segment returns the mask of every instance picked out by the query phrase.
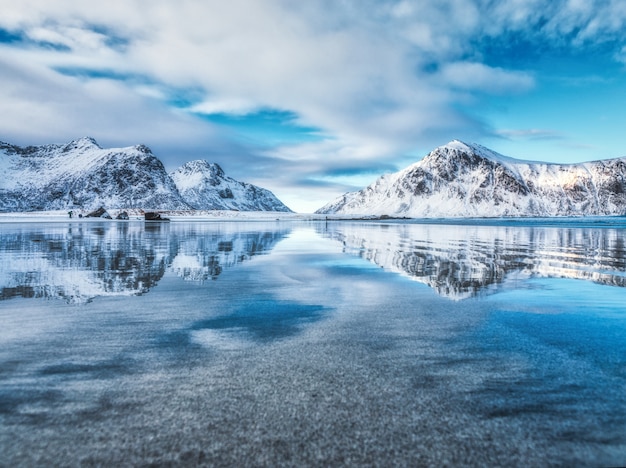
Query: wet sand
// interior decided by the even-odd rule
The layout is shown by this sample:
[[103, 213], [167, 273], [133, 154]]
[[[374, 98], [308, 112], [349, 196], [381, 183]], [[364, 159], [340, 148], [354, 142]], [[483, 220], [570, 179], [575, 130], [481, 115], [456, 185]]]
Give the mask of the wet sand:
[[[571, 288], [579, 283], [549, 283], [549, 289], [537, 290], [551, 301], [549, 314], [532, 312], [542, 303], [512, 303], [509, 297], [455, 301], [437, 295], [430, 288], [358, 258], [346, 257], [333, 242], [297, 233], [278, 243], [269, 254], [260, 254], [221, 272], [218, 279], [191, 283], [169, 272], [146, 294], [127, 297], [98, 297], [80, 306], [49, 298], [0, 300], [0, 466], [588, 466], [616, 466], [626, 460], [626, 416], [622, 349], [623, 319], [614, 308], [606, 314], [568, 315], [555, 298], [564, 296], [558, 285]], [[564, 345], [546, 332], [556, 328], [572, 335]]]

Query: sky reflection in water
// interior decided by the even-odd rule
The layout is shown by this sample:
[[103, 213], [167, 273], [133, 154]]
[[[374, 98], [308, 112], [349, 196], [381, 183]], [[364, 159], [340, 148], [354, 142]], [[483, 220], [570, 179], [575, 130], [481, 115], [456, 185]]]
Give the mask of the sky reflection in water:
[[312, 228], [278, 222], [254, 225], [198, 223], [151, 225], [121, 223], [15, 227], [10, 226], [0, 230], [0, 300], [15, 297], [59, 297], [69, 302], [86, 302], [98, 296], [143, 294], [150, 290], [168, 271], [188, 281], [201, 282], [218, 278], [222, 271], [261, 254], [269, 254], [285, 237], [300, 236], [300, 246], [310, 252], [324, 237], [338, 242], [344, 253], [361, 257], [386, 270], [396, 272], [429, 285], [440, 295], [457, 300], [490, 293], [500, 289], [524, 289], [523, 280], [536, 277], [581, 279], [607, 285], [626, 286], [626, 246], [622, 228], [498, 226], [350, 223], [315, 223]]
[[[431, 464], [446, 460], [470, 465], [545, 464], [617, 464], [626, 458], [626, 261], [622, 227], [388, 224], [355, 222], [303, 223], [170, 223], [146, 229], [142, 223], [107, 223], [0, 225], [0, 450], [14, 463], [54, 462], [69, 451], [94, 463], [180, 462], [184, 450], [212, 462], [236, 461], [266, 453], [268, 463], [338, 462], [337, 453], [361, 463], [374, 459]], [[61, 427], [60, 435], [34, 436], [33, 427], [46, 428]], [[189, 434], [179, 448], [167, 444], [184, 427]], [[257, 441], [268, 436], [282, 440], [282, 451]], [[162, 436], [161, 445], [149, 442], [153, 428]], [[90, 437], [81, 425], [90, 427], [106, 441]], [[151, 443], [156, 455], [146, 456], [146, 445]], [[135, 428], [132, 437], [124, 430], [130, 423]]]

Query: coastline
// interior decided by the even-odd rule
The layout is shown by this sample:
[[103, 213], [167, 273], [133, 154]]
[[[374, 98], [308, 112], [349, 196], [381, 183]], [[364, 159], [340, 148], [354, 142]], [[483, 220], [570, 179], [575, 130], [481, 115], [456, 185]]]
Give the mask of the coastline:
[[[325, 220], [325, 215], [306, 214], [279, 212], [257, 211], [252, 212], [221, 210], [147, 210], [157, 212], [173, 221], [253, 221], [290, 220]], [[25, 212], [12, 212], [0, 213], [0, 223], [58, 222], [95, 222], [110, 221], [123, 222], [144, 221], [144, 211], [137, 209], [111, 209], [107, 211], [113, 219], [85, 216], [88, 211], [76, 212], [74, 216], [70, 218], [66, 210]], [[129, 220], [119, 220], [115, 219], [118, 214], [125, 211], [129, 216]], [[84, 216], [78, 217], [79, 213]]]
[[[626, 229], [626, 216], [607, 215], [603, 216], [539, 217], [501, 217], [465, 218], [461, 217], [439, 218], [415, 218], [395, 217], [384, 215], [324, 214], [264, 211], [197, 210], [147, 210], [156, 212], [172, 222], [265, 222], [273, 221], [294, 222], [354, 222], [406, 224], [478, 225], [525, 226], [557, 227], [561, 226], [576, 227], [589, 227]], [[111, 209], [107, 211], [113, 219], [85, 216], [91, 211], [74, 212], [74, 216], [70, 218], [66, 210], [22, 212], [0, 212], [0, 224], [35, 223], [51, 223], [144, 222], [144, 209]], [[127, 212], [130, 219], [115, 219], [120, 212]]]

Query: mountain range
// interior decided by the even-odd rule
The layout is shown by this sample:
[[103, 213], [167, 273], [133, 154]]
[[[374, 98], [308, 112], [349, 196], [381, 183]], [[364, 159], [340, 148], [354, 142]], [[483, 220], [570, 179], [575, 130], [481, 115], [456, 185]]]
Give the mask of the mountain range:
[[[479, 145], [455, 140], [428, 153], [423, 159], [396, 173], [382, 176], [366, 188], [345, 194], [317, 210], [317, 214], [384, 216], [413, 218], [464, 217], [520, 217], [626, 215], [626, 158], [607, 159], [575, 164], [559, 164], [513, 159]], [[86, 137], [64, 144], [22, 147], [0, 142], [0, 212], [11, 212], [108, 208], [137, 208], [151, 210], [226, 210], [291, 212], [288, 208], [269, 190], [229, 178], [219, 165], [202, 160], [191, 161], [168, 174], [160, 160], [144, 145], [103, 150], [93, 138]]]
[[268, 190], [254, 185], [238, 181], [225, 175], [223, 170], [217, 163], [210, 163], [204, 160], [195, 160], [185, 164], [170, 174], [171, 177], [184, 200], [193, 207], [204, 207], [200, 209], [236, 210], [241, 211], [291, 211]]
[[4, 175], [0, 181], [0, 212], [11, 212], [80, 209], [90, 210], [103, 206], [109, 208], [131, 208], [173, 210], [206, 210], [291, 211], [268, 190], [227, 177], [219, 166], [205, 161], [191, 161], [169, 175], [160, 160], [144, 145], [122, 148], [102, 149], [93, 138], [86, 137], [64, 144], [22, 147], [0, 142], [0, 171]]
[[369, 186], [359, 191], [346, 193], [318, 210], [319, 214], [380, 215], [415, 218], [458, 217], [555, 216], [626, 215], [626, 158], [608, 159], [576, 164], [558, 164], [519, 160], [504, 156], [477, 144], [468, 144], [455, 140], [432, 151], [420, 161], [396, 173], [382, 176]]

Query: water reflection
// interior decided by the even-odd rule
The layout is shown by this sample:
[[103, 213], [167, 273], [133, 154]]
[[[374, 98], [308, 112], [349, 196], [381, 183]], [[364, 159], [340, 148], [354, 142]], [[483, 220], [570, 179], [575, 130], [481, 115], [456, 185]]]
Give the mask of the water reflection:
[[514, 226], [433, 225], [345, 223], [330, 223], [318, 228], [321, 235], [341, 242], [346, 253], [359, 256], [385, 269], [401, 273], [430, 286], [440, 295], [457, 300], [493, 292], [504, 287], [516, 287], [518, 281], [534, 277], [566, 278], [587, 280], [606, 285], [626, 287], [626, 246], [623, 229], [613, 228]]
[[[4, 225], [0, 231], [0, 300], [18, 297], [59, 298], [72, 303], [82, 303], [98, 296], [138, 295], [147, 292], [169, 272], [186, 281], [202, 282], [217, 279], [223, 271], [259, 254], [267, 253], [298, 226], [285, 223], [171, 223], [145, 225], [141, 223], [84, 223], [18, 226]], [[359, 256], [388, 270], [401, 273], [430, 286], [440, 295], [457, 300], [490, 293], [503, 288], [521, 287], [530, 277], [551, 277], [581, 279], [614, 286], [626, 287], [626, 243], [620, 227], [561, 226], [545, 227], [524, 225], [510, 226], [387, 224], [336, 222], [316, 224], [317, 235], [341, 242], [345, 253]]]
[[231, 311], [192, 323], [189, 328], [167, 333], [158, 339], [158, 344], [169, 353], [174, 349], [186, 349], [191, 346], [198, 345], [210, 348], [233, 349], [246, 346], [253, 343], [258, 344], [269, 343], [297, 335], [308, 325], [319, 321], [332, 309], [328, 306], [276, 299], [269, 295], [260, 294], [254, 302], [239, 304]]
[[108, 223], [77, 223], [66, 225], [4, 226], [0, 234], [0, 299], [9, 299], [15, 297], [60, 298], [72, 303], [86, 302], [97, 296], [135, 295], [145, 293], [163, 277], [166, 271], [171, 271], [185, 280], [200, 281], [217, 278], [222, 271], [256, 255], [270, 250], [288, 231], [255, 225], [255, 231], [246, 230], [243, 226], [228, 226], [209, 224], [168, 224]]

